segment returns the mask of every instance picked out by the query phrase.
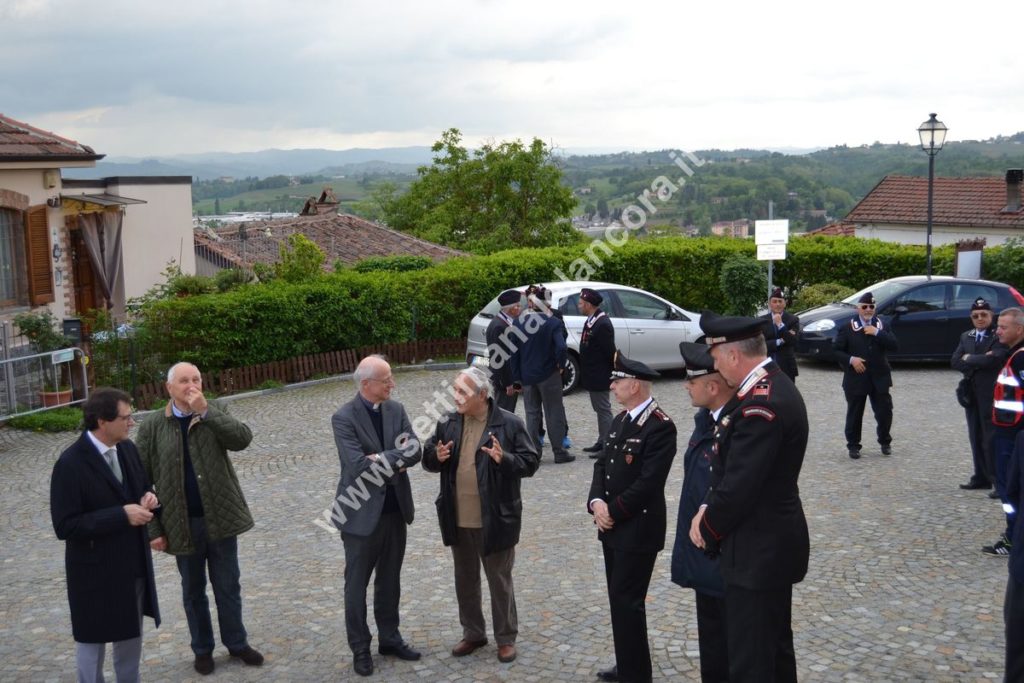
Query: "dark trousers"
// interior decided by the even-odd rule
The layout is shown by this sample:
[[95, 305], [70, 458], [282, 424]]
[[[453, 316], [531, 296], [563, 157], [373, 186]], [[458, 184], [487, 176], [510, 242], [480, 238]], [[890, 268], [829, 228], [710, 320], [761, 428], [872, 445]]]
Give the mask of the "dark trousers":
[[518, 393], [513, 393], [510, 397], [506, 392], [506, 387], [495, 387], [495, 401], [498, 406], [499, 407], [513, 413], [515, 412], [518, 400]]
[[861, 450], [862, 421], [866, 402], [870, 399], [871, 406], [877, 425], [877, 438], [880, 445], [888, 445], [892, 441], [890, 432], [893, 418], [893, 405], [891, 396], [888, 389], [881, 389], [867, 395], [854, 395], [847, 393], [846, 398], [848, 406], [846, 418], [845, 433], [848, 450]]
[[1013, 510], [1013, 512], [1006, 512], [1006, 526], [1005, 535], [1007, 539], [1012, 539], [1016, 513], [1007, 496], [1007, 488], [1010, 464], [1014, 452], [1015, 437], [997, 432], [993, 438], [993, 446], [996, 468], [995, 475], [995, 486], [1003, 505], [1004, 511]]
[[728, 636], [729, 678], [730, 683], [781, 683], [797, 681], [795, 656], [791, 623], [792, 586], [769, 590], [752, 590], [730, 584], [726, 586], [726, 624]]
[[566, 416], [563, 404], [561, 374], [556, 370], [538, 384], [524, 386], [524, 399], [527, 430], [539, 450], [542, 425], [542, 412], [549, 431], [550, 443], [557, 461], [569, 454], [562, 444], [567, 432]]
[[702, 683], [729, 683], [729, 665], [727, 641], [725, 598], [712, 596], [696, 591], [696, 603], [701, 679]]
[[240, 571], [238, 563], [237, 540], [235, 536], [215, 541], [209, 540], [205, 517], [190, 518], [190, 531], [195, 551], [189, 555], [180, 555], [176, 557], [178, 569], [181, 576], [184, 609], [191, 636], [191, 648], [196, 655], [213, 653], [214, 639], [206, 587], [208, 569], [216, 604], [221, 641], [229, 651], [236, 652], [248, 646], [247, 633], [242, 620], [242, 604], [240, 592]]
[[[1011, 573], [1008, 579], [1004, 603], [1005, 641], [1005, 682], [1010, 683], [1024, 681], [1024, 585], [1016, 580]], [[1015, 547], [1012, 552], [1018, 552]]]
[[512, 573], [515, 556], [514, 547], [483, 556], [483, 542], [482, 529], [460, 528], [456, 544], [452, 546], [456, 595], [458, 601], [460, 622], [463, 628], [463, 638], [469, 641], [480, 641], [486, 639], [486, 626], [483, 615], [480, 569], [482, 563], [486, 576], [489, 590], [495, 642], [500, 646], [515, 643], [518, 632], [518, 625]]
[[625, 683], [646, 683], [652, 680], [652, 672], [646, 618], [645, 601], [657, 553], [637, 553], [614, 550], [603, 544], [605, 566], [610, 608], [618, 680]]
[[975, 395], [975, 401], [965, 408], [969, 439], [972, 454], [973, 468], [971, 483], [982, 484], [991, 484], [994, 480], [992, 449], [991, 401], [986, 404], [979, 404]]
[[383, 513], [373, 532], [366, 537], [341, 533], [345, 551], [344, 591], [346, 632], [351, 650], [355, 653], [369, 648], [372, 638], [367, 623], [367, 610], [366, 597], [370, 576], [374, 573], [374, 590], [373, 605], [379, 645], [398, 645], [403, 642], [399, 629], [400, 575], [406, 545], [407, 529], [401, 512]]
[[604, 444], [607, 439], [608, 434], [612, 420], [609, 392], [608, 390], [595, 391], [589, 390], [589, 394], [591, 405], [594, 410], [597, 417], [598, 427], [598, 443]]

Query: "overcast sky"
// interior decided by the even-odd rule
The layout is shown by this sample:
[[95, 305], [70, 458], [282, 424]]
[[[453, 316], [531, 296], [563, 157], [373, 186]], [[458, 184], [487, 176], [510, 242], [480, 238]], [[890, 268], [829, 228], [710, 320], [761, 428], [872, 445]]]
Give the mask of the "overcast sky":
[[467, 142], [538, 137], [562, 149], [611, 149], [802, 148], [917, 141], [915, 129], [934, 110], [950, 129], [949, 139], [980, 139], [1024, 130], [1024, 97], [1019, 4], [954, 3], [680, 2], [667, 3], [519, 1], [278, 1], [0, 0], [0, 113], [80, 141], [110, 156], [148, 156], [191, 152], [430, 145], [446, 127], [461, 128]]

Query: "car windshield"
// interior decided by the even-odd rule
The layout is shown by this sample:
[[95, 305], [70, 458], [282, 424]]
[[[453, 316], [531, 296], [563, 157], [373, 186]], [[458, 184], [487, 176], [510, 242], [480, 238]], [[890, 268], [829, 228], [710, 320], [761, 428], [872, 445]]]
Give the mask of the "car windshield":
[[843, 304], [851, 305], [856, 305], [861, 297], [866, 293], [871, 292], [877, 302], [887, 301], [915, 284], [896, 281], [885, 281], [865, 288], [842, 300]]

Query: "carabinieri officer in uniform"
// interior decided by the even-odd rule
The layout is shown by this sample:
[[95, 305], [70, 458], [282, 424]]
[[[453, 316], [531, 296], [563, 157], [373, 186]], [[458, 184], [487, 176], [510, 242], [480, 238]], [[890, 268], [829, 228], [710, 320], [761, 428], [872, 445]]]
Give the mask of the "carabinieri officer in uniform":
[[781, 682], [797, 680], [791, 623], [792, 586], [805, 578], [809, 557], [809, 534], [798, 490], [798, 479], [806, 449], [809, 429], [805, 405], [795, 385], [766, 354], [762, 319], [740, 317], [722, 317], [706, 310], [699, 321], [719, 373], [738, 393], [721, 409], [712, 454], [710, 488], [689, 529], [692, 542], [719, 559], [725, 586], [725, 612], [730, 683], [768, 680]]
[[651, 682], [652, 672], [646, 622], [645, 599], [658, 552], [664, 548], [666, 532], [666, 506], [664, 488], [676, 450], [676, 427], [651, 396], [651, 381], [660, 375], [641, 362], [629, 360], [617, 351], [613, 364], [611, 389], [617, 400], [626, 409], [613, 419], [603, 452], [596, 462], [587, 505], [599, 530], [598, 538], [602, 542], [611, 615], [616, 665], [597, 674], [601, 681]]

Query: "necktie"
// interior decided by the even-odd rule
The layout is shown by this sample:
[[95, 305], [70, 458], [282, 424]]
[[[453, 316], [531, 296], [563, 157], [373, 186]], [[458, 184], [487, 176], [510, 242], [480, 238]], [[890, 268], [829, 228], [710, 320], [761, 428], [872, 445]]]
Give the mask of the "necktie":
[[111, 448], [103, 455], [118, 482], [123, 484], [123, 476], [117, 456], [116, 449]]

